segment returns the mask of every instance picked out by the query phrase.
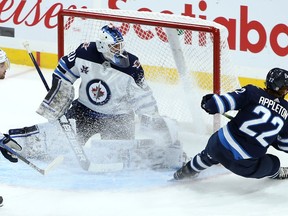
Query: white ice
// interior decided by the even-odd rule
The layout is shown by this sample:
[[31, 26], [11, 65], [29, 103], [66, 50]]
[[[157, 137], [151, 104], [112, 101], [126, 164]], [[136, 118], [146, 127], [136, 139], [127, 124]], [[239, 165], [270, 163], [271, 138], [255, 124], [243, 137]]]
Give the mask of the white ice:
[[[76, 162], [74, 167], [68, 169], [62, 164], [46, 176], [41, 175], [26, 164], [20, 161], [16, 164], [10, 163], [0, 155], [0, 195], [4, 197], [4, 206], [0, 208], [0, 216], [107, 216], [174, 216], [187, 215], [208, 216], [279, 215], [286, 215], [288, 207], [287, 181], [275, 181], [268, 179], [246, 179], [232, 174], [219, 166], [211, 167], [201, 174], [198, 179], [187, 182], [168, 182], [172, 177], [173, 171], [163, 171], [141, 170], [102, 174], [93, 174], [83, 171]], [[32, 125], [36, 123], [46, 122], [43, 118], [36, 114], [35, 111], [46, 93], [45, 89], [35, 69], [31, 67], [12, 65], [11, 72], [7, 74], [6, 79], [0, 81], [1, 108], [0, 127], [0, 132], [7, 132], [8, 129]], [[205, 145], [208, 137], [195, 134], [189, 131], [180, 132], [184, 145], [184, 149], [190, 157], [199, 152]], [[281, 158], [282, 165], [288, 166], [288, 155], [271, 150], [268, 150]], [[50, 86], [51, 71], [43, 70], [47, 81]], [[45, 163], [35, 161], [38, 166], [45, 167]]]

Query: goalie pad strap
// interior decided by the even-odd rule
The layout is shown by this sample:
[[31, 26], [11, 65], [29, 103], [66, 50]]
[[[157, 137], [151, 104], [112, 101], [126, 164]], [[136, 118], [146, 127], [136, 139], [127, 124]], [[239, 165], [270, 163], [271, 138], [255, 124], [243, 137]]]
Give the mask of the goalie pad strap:
[[32, 135], [37, 134], [39, 133], [39, 129], [37, 125], [32, 125], [34, 126], [19, 128], [13, 129], [9, 129], [8, 134], [9, 132], [9, 134], [12, 138], [23, 137], [31, 136]]

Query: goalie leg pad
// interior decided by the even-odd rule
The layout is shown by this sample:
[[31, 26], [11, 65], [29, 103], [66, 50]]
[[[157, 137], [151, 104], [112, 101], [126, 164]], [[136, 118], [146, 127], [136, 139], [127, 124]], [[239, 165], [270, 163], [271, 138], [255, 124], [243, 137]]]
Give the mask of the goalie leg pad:
[[46, 158], [47, 154], [46, 138], [45, 133], [40, 133], [39, 129], [37, 125], [33, 125], [33, 126], [21, 128], [14, 129], [10, 129], [8, 132], [10, 136], [23, 146], [23, 155], [28, 158], [35, 159], [41, 159]]
[[167, 117], [157, 116], [146, 115], [142, 115], [141, 118], [140, 122], [140, 126], [144, 133], [146, 132], [146, 133], [156, 137], [156, 140], [158, 136], [159, 138], [159, 134], [160, 132], [162, 138], [164, 138], [168, 145], [177, 142], [178, 140], [178, 126], [176, 121]]
[[55, 157], [61, 153], [62, 154], [69, 151], [68, 144], [66, 146], [67, 140], [63, 133], [58, 121], [51, 123], [49, 122], [35, 125], [28, 127], [14, 129], [10, 129], [8, 132], [10, 136], [14, 139], [23, 147], [22, 154], [27, 158], [33, 159], [48, 160]]
[[[150, 138], [154, 139], [156, 141], [154, 154], [155, 162], [157, 158], [157, 153], [160, 155], [158, 158], [162, 157], [164, 158], [163, 162], [158, 165], [159, 168], [178, 168], [182, 166], [186, 159], [185, 154], [183, 150], [183, 146], [178, 138], [178, 125], [176, 121], [167, 117], [157, 116], [145, 115], [141, 115], [140, 127], [145, 134]], [[154, 167], [157, 168], [157, 166]]]
[[94, 162], [104, 164], [115, 163], [119, 162], [123, 163], [125, 169], [145, 169], [149, 168], [154, 169], [165, 169], [178, 168], [183, 165], [183, 154], [182, 147], [179, 142], [177, 144], [169, 146], [163, 146], [157, 140], [147, 139], [123, 140], [98, 140], [93, 137], [85, 146], [86, 151], [90, 158], [94, 158]]
[[55, 76], [54, 75], [52, 83], [52, 86], [45, 98], [40, 105], [36, 112], [40, 115], [49, 120], [49, 121], [53, 121], [57, 120], [63, 115], [64, 115], [70, 106], [74, 98], [74, 89], [73, 85], [69, 82], [61, 79]]

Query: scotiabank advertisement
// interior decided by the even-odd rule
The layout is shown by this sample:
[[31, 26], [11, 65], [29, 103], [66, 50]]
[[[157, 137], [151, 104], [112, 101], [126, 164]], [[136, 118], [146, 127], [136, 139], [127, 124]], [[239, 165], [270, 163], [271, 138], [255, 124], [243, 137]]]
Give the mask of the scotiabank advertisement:
[[[200, 18], [205, 20], [214, 21], [225, 26], [229, 32], [228, 41], [232, 56], [232, 62], [241, 68], [240, 75], [249, 76], [249, 70], [264, 71], [264, 75], [271, 67], [282, 67], [288, 69], [288, 18], [287, 14], [288, 0], [256, 0], [252, 1], [244, 0], [159, 0], [89, 0], [67, 0], [63, 1], [51, 0], [4, 0], [0, 2], [0, 34], [1, 46], [18, 49], [22, 49], [21, 41], [27, 40], [40, 52], [44, 52], [57, 53], [57, 13], [63, 8], [108, 8], [118, 10], [131, 10], [167, 13]], [[259, 72], [259, 78], [263, 78], [263, 74]]]

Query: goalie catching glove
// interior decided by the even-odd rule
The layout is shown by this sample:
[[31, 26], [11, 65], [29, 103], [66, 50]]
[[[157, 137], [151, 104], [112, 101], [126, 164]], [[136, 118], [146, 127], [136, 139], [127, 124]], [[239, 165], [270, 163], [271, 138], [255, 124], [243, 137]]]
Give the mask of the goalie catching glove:
[[[3, 134], [3, 136], [1, 140], [0, 141], [2, 144], [6, 145], [10, 148], [17, 151], [21, 151], [22, 149], [22, 147], [14, 140], [7, 134]], [[5, 158], [11, 162], [15, 163], [18, 162], [18, 158], [14, 155], [4, 148], [0, 146], [0, 150], [2, 154]]]
[[58, 77], [54, 75], [53, 74], [52, 86], [45, 98], [40, 105], [36, 112], [40, 115], [49, 120], [50, 121], [55, 121], [59, 119], [60, 117], [64, 115], [70, 106], [74, 98], [74, 89], [73, 85], [69, 82]]
[[176, 143], [178, 139], [178, 123], [173, 119], [168, 118], [168, 117], [157, 115], [152, 115], [144, 114], [140, 116], [140, 124], [142, 128], [143, 129], [150, 130], [150, 134], [154, 131], [157, 135], [159, 141], [159, 136], [161, 132], [162, 134], [165, 139], [167, 145]]

